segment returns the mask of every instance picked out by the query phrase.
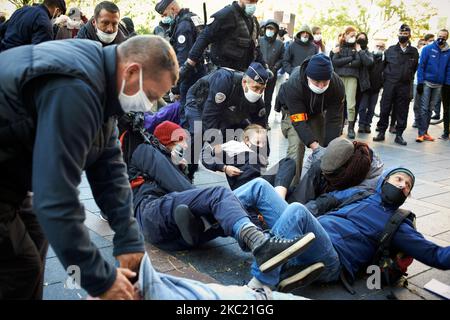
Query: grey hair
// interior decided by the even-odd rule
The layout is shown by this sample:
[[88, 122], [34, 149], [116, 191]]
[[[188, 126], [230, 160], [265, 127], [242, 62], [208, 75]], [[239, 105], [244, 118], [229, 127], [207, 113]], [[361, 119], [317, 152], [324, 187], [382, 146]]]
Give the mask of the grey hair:
[[142, 35], [133, 37], [120, 44], [118, 47], [118, 54], [121, 60], [125, 62], [135, 62], [142, 65], [144, 73], [154, 79], [158, 78], [162, 72], [167, 71], [171, 73], [174, 84], [178, 79], [179, 66], [175, 52], [169, 42], [159, 36], [149, 35]]

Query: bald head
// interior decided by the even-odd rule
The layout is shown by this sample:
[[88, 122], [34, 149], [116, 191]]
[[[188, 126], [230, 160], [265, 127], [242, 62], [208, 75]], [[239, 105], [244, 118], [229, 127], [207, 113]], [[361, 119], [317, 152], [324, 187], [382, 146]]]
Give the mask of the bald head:
[[136, 36], [129, 39], [118, 46], [117, 51], [117, 87], [119, 91], [124, 85], [124, 93], [128, 95], [133, 95], [140, 90], [140, 75], [142, 74], [143, 83], [142, 87], [148, 98], [152, 101], [159, 99], [175, 85], [178, 79], [179, 66], [177, 60], [175, 52], [169, 43], [161, 37], [148, 35], [146, 36]]

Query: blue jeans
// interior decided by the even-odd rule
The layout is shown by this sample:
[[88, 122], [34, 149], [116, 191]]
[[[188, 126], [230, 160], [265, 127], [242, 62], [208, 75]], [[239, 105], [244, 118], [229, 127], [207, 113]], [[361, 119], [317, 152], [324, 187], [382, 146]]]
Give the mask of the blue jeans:
[[268, 273], [262, 273], [255, 262], [252, 264], [251, 273], [255, 277], [261, 282], [272, 287], [277, 285], [281, 280], [290, 276], [289, 271], [298, 267], [298, 272], [303, 268], [318, 262], [324, 263], [325, 269], [316, 281], [321, 282], [333, 282], [339, 279], [341, 268], [339, 257], [327, 233], [316, 218], [300, 203], [293, 203], [286, 208], [272, 229], [272, 231], [275, 235], [289, 239], [302, 236], [310, 232], [314, 233], [316, 238], [309, 248], [305, 252], [290, 260], [283, 266], [279, 267]]
[[264, 292], [253, 290], [247, 286], [227, 286], [216, 284], [205, 284], [198, 281], [178, 277], [162, 273], [157, 272], [154, 268], [147, 254], [145, 254], [140, 265], [139, 276], [137, 284], [143, 300], [265, 300], [271, 298], [275, 300], [304, 300], [304, 298], [290, 294], [275, 292], [268, 296]]
[[370, 126], [374, 115], [374, 111], [378, 100], [379, 92], [373, 92], [367, 91], [362, 94], [361, 100], [359, 104], [359, 126], [364, 126], [362, 125]]
[[441, 88], [432, 88], [424, 84], [423, 94], [421, 96], [419, 117], [417, 125], [418, 125], [418, 132], [419, 136], [426, 134], [428, 130], [433, 110], [440, 99], [441, 92]]

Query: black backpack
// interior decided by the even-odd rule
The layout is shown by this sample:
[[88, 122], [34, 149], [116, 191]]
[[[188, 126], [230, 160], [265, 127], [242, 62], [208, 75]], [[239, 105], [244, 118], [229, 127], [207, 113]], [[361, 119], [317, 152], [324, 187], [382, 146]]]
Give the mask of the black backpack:
[[[413, 263], [413, 257], [408, 256], [391, 245], [392, 240], [400, 226], [406, 219], [410, 220], [415, 230], [416, 228], [415, 224], [416, 218], [415, 214], [410, 211], [402, 209], [397, 209], [392, 215], [385, 225], [384, 230], [381, 234], [378, 240], [378, 248], [371, 264], [379, 267], [382, 275], [381, 282], [382, 286], [394, 286], [407, 276], [407, 268]], [[340, 274], [340, 279], [345, 288], [353, 295], [357, 293], [349, 282], [344, 269]], [[407, 285], [407, 281], [405, 280], [403, 285]]]
[[376, 253], [372, 264], [379, 266], [382, 273], [382, 285], [392, 286], [395, 285], [403, 278], [407, 276], [407, 268], [413, 263], [413, 258], [396, 249], [391, 246], [392, 239], [402, 223], [407, 219], [411, 221], [414, 228], [416, 228], [415, 225], [416, 216], [410, 211], [402, 209], [397, 209], [386, 224], [384, 230], [379, 239], [377, 252]]

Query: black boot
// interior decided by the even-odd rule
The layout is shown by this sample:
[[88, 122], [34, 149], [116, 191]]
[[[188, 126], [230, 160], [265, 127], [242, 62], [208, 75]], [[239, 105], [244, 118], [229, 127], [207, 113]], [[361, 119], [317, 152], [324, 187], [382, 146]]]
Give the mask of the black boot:
[[371, 126], [370, 125], [366, 125], [365, 128], [365, 133], [370, 134], [371, 132]]
[[354, 128], [355, 122], [353, 121], [349, 121], [348, 126], [348, 138], [351, 139], [355, 139], [355, 133]]
[[204, 231], [204, 225], [203, 221], [199, 218], [195, 217], [190, 210], [188, 206], [184, 205], [179, 205], [174, 211], [174, 219], [177, 226], [181, 234], [184, 241], [191, 246], [198, 245], [200, 236]]
[[398, 145], [406, 146], [407, 144], [407, 143], [403, 138], [401, 135], [397, 135], [395, 139], [395, 143], [400, 144]]
[[385, 133], [381, 131], [380, 131], [377, 136], [373, 138], [373, 141], [378, 142], [384, 141], [385, 139]]
[[358, 133], [365, 133], [365, 128], [366, 126], [362, 124], [359, 124], [358, 129]]

